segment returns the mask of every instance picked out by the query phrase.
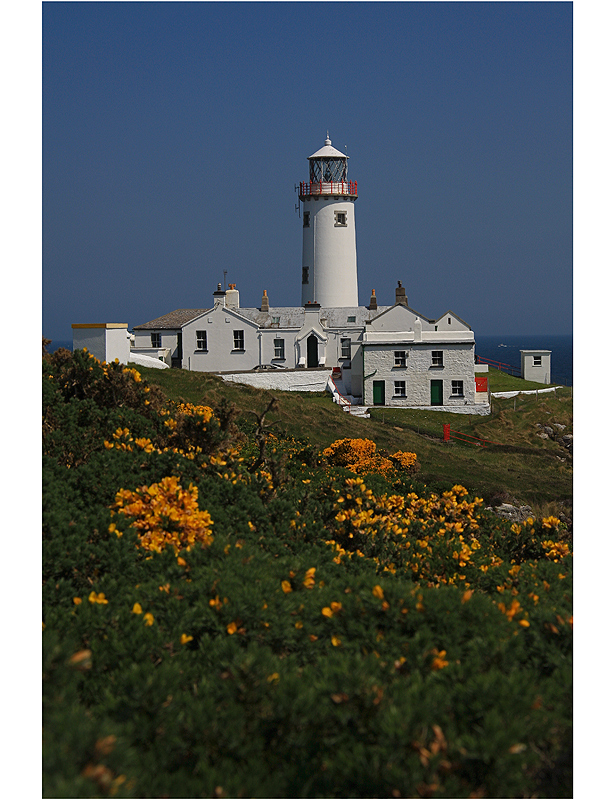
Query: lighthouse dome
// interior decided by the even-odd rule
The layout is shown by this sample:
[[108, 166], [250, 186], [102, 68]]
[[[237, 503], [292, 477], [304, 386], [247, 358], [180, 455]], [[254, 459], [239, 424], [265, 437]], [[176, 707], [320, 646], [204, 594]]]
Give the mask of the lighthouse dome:
[[349, 157], [332, 146], [331, 141], [327, 135], [324, 146], [307, 158], [310, 159], [321, 159], [325, 158], [330, 159], [346, 159]]

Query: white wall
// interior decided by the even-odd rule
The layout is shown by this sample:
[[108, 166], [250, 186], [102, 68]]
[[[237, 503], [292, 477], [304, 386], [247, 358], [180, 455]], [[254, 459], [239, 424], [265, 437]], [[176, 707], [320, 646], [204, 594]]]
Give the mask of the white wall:
[[286, 391], [309, 391], [320, 392], [325, 391], [330, 374], [328, 371], [318, 371], [302, 370], [291, 372], [264, 372], [233, 374], [226, 374], [222, 376], [225, 381], [249, 385], [259, 388]]
[[73, 351], [80, 349], [85, 349], [100, 361], [106, 361], [105, 327], [102, 323], [100, 326], [89, 325], [86, 327], [72, 327], [73, 335]]
[[[547, 384], [551, 383], [551, 378], [550, 374], [551, 368], [551, 351], [541, 350], [520, 350], [521, 360], [521, 376], [526, 380]], [[540, 357], [541, 361], [541, 366], [534, 366], [534, 356]]]
[[[443, 406], [457, 406], [475, 403], [474, 360], [474, 343], [466, 343], [444, 344], [378, 345], [363, 344], [364, 355], [365, 395], [363, 401], [366, 405], [373, 405], [373, 381], [385, 380], [385, 405], [390, 406], [431, 406], [431, 380], [443, 380]], [[404, 350], [407, 354], [406, 367], [394, 367], [394, 354], [395, 350]], [[394, 397], [394, 381], [406, 381], [406, 398]], [[432, 350], [443, 350], [444, 367], [432, 367]], [[462, 380], [464, 392], [462, 397], [452, 396], [452, 380]]]
[[86, 349], [94, 356], [101, 361], [112, 362], [117, 358], [120, 363], [128, 363], [130, 348], [130, 341], [128, 337], [127, 323], [100, 323], [96, 324], [72, 324], [73, 338], [73, 350]]
[[[194, 371], [227, 372], [250, 370], [259, 364], [259, 345], [258, 330], [256, 325], [237, 314], [231, 309], [224, 307], [220, 304], [183, 327], [183, 351], [182, 368]], [[244, 330], [244, 348], [241, 352], [234, 349], [234, 330]], [[207, 335], [207, 350], [197, 350], [197, 331], [205, 331]]]
[[[303, 256], [302, 267], [309, 267], [309, 284], [302, 284], [302, 305], [310, 301], [319, 303], [322, 307], [358, 307], [358, 292], [354, 200], [344, 197], [337, 198], [325, 195], [314, 196], [306, 197], [303, 202], [303, 212], [310, 212], [310, 227], [303, 227]], [[345, 211], [347, 226], [335, 226], [335, 211]]]
[[106, 361], [111, 362], [117, 358], [120, 363], [127, 364], [129, 360], [130, 350], [130, 341], [127, 326], [120, 328], [106, 328]]

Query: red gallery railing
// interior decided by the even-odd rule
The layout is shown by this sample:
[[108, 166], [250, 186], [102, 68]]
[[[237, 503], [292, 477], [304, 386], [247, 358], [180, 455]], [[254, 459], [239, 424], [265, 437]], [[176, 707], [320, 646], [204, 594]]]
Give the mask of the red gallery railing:
[[333, 181], [329, 182], [323, 181], [317, 182], [300, 182], [299, 187], [299, 197], [319, 195], [338, 195], [357, 196], [357, 181]]

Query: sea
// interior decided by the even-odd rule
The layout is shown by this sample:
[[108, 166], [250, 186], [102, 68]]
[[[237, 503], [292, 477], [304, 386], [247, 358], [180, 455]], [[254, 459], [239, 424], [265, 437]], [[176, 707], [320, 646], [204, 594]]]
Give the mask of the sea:
[[[476, 342], [475, 355], [497, 362], [509, 365], [519, 370], [521, 366], [520, 350], [551, 350], [551, 382], [568, 386], [572, 386], [573, 376], [573, 335], [522, 335], [500, 336], [484, 336], [475, 334]], [[61, 347], [72, 351], [72, 341], [59, 341], [53, 341], [47, 350], [53, 352]]]
[[520, 350], [551, 350], [551, 383], [557, 383], [567, 386], [573, 386], [573, 335], [521, 335], [499, 336], [482, 336], [475, 333], [476, 344], [475, 349], [476, 356], [509, 365], [519, 371], [521, 367]]

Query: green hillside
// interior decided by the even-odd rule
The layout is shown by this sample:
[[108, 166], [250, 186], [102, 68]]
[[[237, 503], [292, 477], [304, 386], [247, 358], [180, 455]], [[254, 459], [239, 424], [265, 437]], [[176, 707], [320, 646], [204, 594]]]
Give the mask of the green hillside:
[[[98, 362], [85, 351], [43, 355], [43, 797], [115, 798], [572, 797], [572, 541], [569, 515], [571, 456], [558, 441], [534, 436], [535, 421], [571, 426], [571, 394], [496, 403], [493, 417], [455, 417], [455, 426], [501, 443], [484, 448], [442, 441], [441, 425], [451, 414], [384, 410], [370, 420], [349, 418], [325, 396], [271, 395], [195, 373], [151, 371]], [[487, 487], [535, 502], [535, 516], [513, 524], [484, 509]]]
[[[265, 409], [273, 395], [278, 401], [277, 410], [268, 416], [277, 431], [322, 447], [341, 437], [372, 439], [384, 450], [402, 449], [416, 452], [422, 467], [420, 479], [426, 483], [451, 484], [459, 482], [488, 501], [513, 498], [522, 504], [531, 505], [536, 513], [563, 513], [571, 519], [572, 493], [572, 459], [568, 451], [554, 440], [539, 438], [537, 424], [546, 425], [558, 423], [566, 426], [565, 433], [572, 433], [572, 390], [568, 388], [557, 389], [554, 394], [521, 395], [514, 399], [492, 399], [492, 415], [484, 417], [426, 410], [374, 408], [371, 419], [353, 418], [333, 403], [330, 394], [272, 392], [226, 382], [216, 375], [182, 371], [139, 368], [140, 372], [172, 398], [215, 406], [224, 398], [238, 409], [240, 418], [247, 423], [254, 419], [254, 412]], [[546, 388], [541, 384], [526, 381], [490, 368], [489, 377], [491, 391], [525, 391]], [[447, 422], [454, 431], [495, 443], [484, 447], [455, 440], [448, 445], [443, 442], [443, 426]]]

